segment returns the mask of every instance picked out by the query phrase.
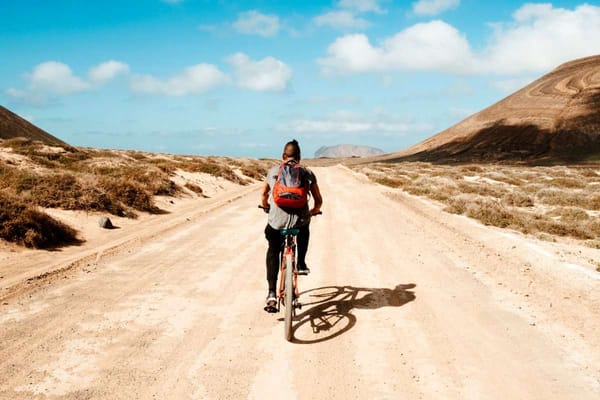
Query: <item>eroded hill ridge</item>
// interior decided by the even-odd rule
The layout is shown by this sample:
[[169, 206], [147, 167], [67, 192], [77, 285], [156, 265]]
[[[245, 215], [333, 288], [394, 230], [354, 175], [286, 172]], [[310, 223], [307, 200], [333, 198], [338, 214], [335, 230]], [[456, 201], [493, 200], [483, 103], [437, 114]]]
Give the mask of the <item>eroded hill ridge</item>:
[[388, 158], [432, 161], [463, 161], [542, 160], [583, 161], [597, 159], [600, 155], [600, 56], [593, 56], [566, 63], [504, 99], [428, 139], [399, 153], [393, 154]]

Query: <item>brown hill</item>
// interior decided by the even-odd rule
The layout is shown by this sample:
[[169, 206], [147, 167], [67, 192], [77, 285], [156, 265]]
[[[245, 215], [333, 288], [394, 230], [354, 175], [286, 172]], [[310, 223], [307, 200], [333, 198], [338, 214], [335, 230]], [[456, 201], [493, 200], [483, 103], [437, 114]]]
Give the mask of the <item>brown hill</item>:
[[0, 105], [0, 139], [10, 139], [18, 137], [23, 137], [42, 142], [49, 145], [60, 146], [68, 146], [66, 143], [46, 132], [14, 113]]
[[417, 160], [437, 162], [494, 161], [576, 161], [597, 160], [600, 156], [600, 56], [593, 56], [566, 63], [503, 100], [424, 141], [401, 152], [388, 156], [387, 160]]

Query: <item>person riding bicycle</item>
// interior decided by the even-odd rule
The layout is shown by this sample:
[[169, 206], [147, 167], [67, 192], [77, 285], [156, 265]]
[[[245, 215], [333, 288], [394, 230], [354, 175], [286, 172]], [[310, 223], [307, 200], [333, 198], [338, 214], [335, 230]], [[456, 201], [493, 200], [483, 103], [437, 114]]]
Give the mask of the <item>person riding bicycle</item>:
[[[284, 239], [280, 231], [284, 229], [299, 229], [297, 240], [298, 257], [297, 262], [297, 270], [299, 275], [307, 275], [310, 271], [305, 261], [309, 240], [309, 227], [311, 216], [319, 213], [322, 205], [322, 198], [315, 174], [309, 169], [299, 164], [301, 159], [301, 151], [297, 141], [293, 140], [285, 144], [282, 156], [282, 164], [271, 168], [268, 172], [265, 184], [263, 188], [261, 201], [263, 209], [268, 213], [268, 222], [264, 231], [268, 244], [268, 248], [266, 256], [266, 267], [268, 287], [268, 294], [266, 300], [265, 310], [272, 313], [277, 303], [276, 287], [279, 269], [280, 255]], [[302, 181], [300, 186], [304, 186], [314, 199], [314, 206], [310, 210], [308, 203], [299, 208], [280, 207], [275, 203], [273, 189], [278, 183], [278, 176], [286, 165], [289, 168], [299, 168], [299, 176]]]

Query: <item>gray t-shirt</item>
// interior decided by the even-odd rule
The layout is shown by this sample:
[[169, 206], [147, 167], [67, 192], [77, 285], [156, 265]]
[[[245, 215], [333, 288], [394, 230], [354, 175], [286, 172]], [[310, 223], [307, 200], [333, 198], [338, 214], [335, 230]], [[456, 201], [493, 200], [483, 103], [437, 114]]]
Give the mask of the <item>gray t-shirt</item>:
[[[268, 202], [270, 206], [270, 210], [268, 216], [268, 224], [275, 229], [288, 229], [301, 227], [310, 223], [310, 216], [308, 203], [304, 208], [295, 210], [289, 209], [283, 209], [277, 206], [274, 202], [272, 194], [272, 188], [274, 187], [280, 167], [280, 164], [270, 169], [267, 175], [267, 181], [271, 189], [269, 196]], [[306, 172], [306, 178], [311, 186], [316, 181], [316, 177], [310, 169], [303, 167]]]

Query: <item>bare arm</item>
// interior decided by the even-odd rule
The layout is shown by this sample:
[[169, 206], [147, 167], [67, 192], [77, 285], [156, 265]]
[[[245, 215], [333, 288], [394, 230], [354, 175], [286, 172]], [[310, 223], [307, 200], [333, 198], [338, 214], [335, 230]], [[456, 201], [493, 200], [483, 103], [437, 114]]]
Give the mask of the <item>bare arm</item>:
[[310, 211], [311, 215], [313, 215], [319, 212], [321, 208], [323, 201], [318, 184], [317, 183], [313, 183], [310, 187], [310, 191], [314, 199], [314, 206]]
[[269, 208], [268, 200], [270, 192], [270, 186], [268, 182], [265, 182], [264, 187], [263, 185], [263, 190], [261, 194], [261, 203], [262, 207], [267, 208]]

